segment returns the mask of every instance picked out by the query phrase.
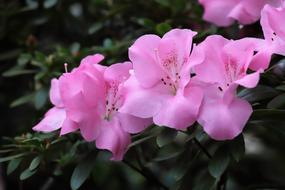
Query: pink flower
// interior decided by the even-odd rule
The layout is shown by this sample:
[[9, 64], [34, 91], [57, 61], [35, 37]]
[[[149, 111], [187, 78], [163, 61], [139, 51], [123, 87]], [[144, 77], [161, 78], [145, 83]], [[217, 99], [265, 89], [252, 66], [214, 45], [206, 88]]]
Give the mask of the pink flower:
[[71, 120], [67, 117], [66, 116], [66, 112], [61, 97], [59, 90], [59, 80], [55, 79], [52, 79], [51, 83], [50, 96], [51, 103], [55, 106], [49, 110], [45, 115], [44, 119], [40, 122], [32, 129], [36, 131], [47, 132], [49, 132], [54, 131], [61, 128], [61, 130], [60, 134], [63, 135], [67, 133], [72, 132], [78, 129], [78, 127], [77, 123]]
[[267, 69], [269, 65], [272, 54], [277, 54], [284, 55], [285, 57], [285, 25], [283, 20], [285, 19], [285, 2], [283, 2], [283, 5], [278, 8], [272, 7], [274, 6], [267, 5], [264, 7], [261, 13], [261, 24], [263, 31], [265, 39], [264, 43], [259, 44], [259, 51], [256, 55], [250, 66], [251, 69], [256, 70], [261, 69], [259, 68], [266, 69]]
[[198, 121], [203, 127], [206, 133], [210, 135], [214, 139], [219, 140], [232, 139], [241, 133], [252, 112], [251, 105], [246, 101], [236, 97], [236, 89], [238, 85], [248, 88], [252, 88], [256, 86], [259, 80], [259, 77], [261, 70], [248, 74], [247, 71], [250, 64], [254, 56], [254, 51], [256, 47], [255, 40], [246, 38], [244, 39], [235, 41], [226, 39], [221, 36], [215, 35], [208, 37], [203, 43], [194, 48], [191, 59], [201, 64], [195, 66], [194, 70], [196, 74], [195, 78], [196, 84], [204, 89], [204, 100], [202, 104], [199, 116]]
[[60, 89], [66, 108], [67, 116], [77, 123], [83, 137], [88, 141], [96, 140], [96, 146], [100, 149], [107, 149], [113, 153], [112, 160], [121, 160], [126, 151], [131, 139], [130, 138], [130, 133], [136, 133], [141, 131], [151, 124], [151, 120], [138, 118], [128, 114], [117, 112], [124, 103], [126, 92], [124, 88], [124, 83], [129, 77], [129, 71], [132, 67], [131, 63], [128, 62], [115, 64], [109, 67], [105, 67], [97, 64], [101, 58], [96, 55], [94, 56], [89, 56], [83, 59], [79, 68], [69, 73], [64, 75], [60, 81]]
[[274, 6], [279, 6], [282, 0], [199, 0], [199, 4], [200, 2], [202, 4], [204, 8], [204, 12], [203, 19], [210, 22], [215, 24], [218, 26], [228, 26], [234, 23], [235, 19], [236, 20], [241, 24], [245, 25], [250, 24], [255, 22], [260, 18], [260, 14], [261, 10], [265, 4], [270, 4]]
[[145, 35], [136, 40], [134, 44], [129, 49], [129, 57], [133, 64], [134, 70], [129, 80], [126, 81], [125, 86], [127, 90], [127, 97], [124, 104], [119, 111], [143, 118], [153, 118], [154, 123], [161, 126], [165, 126], [178, 129], [184, 129], [194, 123], [196, 119], [202, 99], [202, 91], [197, 87], [191, 85], [190, 78], [190, 69], [195, 65], [189, 59], [192, 43], [192, 38], [197, 33], [186, 29], [173, 29], [161, 38], [155, 35]]

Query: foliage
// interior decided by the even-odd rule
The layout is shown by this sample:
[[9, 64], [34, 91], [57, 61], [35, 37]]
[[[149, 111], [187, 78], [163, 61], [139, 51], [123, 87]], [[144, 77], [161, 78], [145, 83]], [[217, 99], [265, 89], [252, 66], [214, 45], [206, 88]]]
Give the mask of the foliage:
[[122, 163], [108, 161], [109, 156], [107, 152], [96, 150], [94, 144], [85, 142], [76, 134], [61, 137], [58, 133], [42, 134], [32, 132], [31, 128], [49, 106], [48, 93], [51, 78], [57, 77], [64, 71], [63, 63], [69, 63], [69, 70], [78, 65], [82, 57], [97, 52], [110, 57], [103, 63], [109, 65], [117, 61], [124, 61], [127, 57], [127, 47], [139, 36], [148, 32], [162, 35], [170, 29], [177, 27], [191, 28], [201, 33], [195, 39], [195, 43], [202, 41], [208, 34], [221, 34], [230, 38], [239, 38], [245, 36], [262, 36], [258, 24], [247, 26], [241, 29], [237, 25], [224, 29], [210, 25], [201, 20], [202, 9], [196, 1], [174, 0], [133, 1], [129, 0], [88, 0], [84, 1], [72, 0], [28, 0], [22, 1], [13, 0], [0, 4], [0, 29], [1, 51], [0, 56], [2, 77], [0, 83], [3, 88], [0, 95], [1, 116], [2, 126], [0, 130], [0, 160], [10, 177], [5, 176], [8, 189], [70, 189], [127, 189], [164, 189], [178, 190], [189, 189], [284, 189], [285, 170], [284, 166], [285, 104], [285, 62], [283, 57], [275, 55], [270, 67], [261, 77], [261, 84], [253, 89], [240, 90], [238, 95], [252, 103], [254, 112], [243, 134], [231, 141], [217, 142], [210, 139], [197, 123], [186, 131], [176, 131], [164, 128], [150, 127], [141, 134], [132, 136], [132, 143]]

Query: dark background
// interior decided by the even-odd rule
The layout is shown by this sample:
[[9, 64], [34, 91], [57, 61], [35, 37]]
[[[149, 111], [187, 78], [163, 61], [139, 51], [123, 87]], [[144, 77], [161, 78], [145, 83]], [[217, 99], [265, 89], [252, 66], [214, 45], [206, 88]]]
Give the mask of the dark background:
[[[258, 23], [241, 28], [236, 24], [227, 28], [218, 28], [202, 20], [203, 9], [197, 1], [191, 0], [83, 0], [9, 0], [5, 1], [0, 0], [0, 74], [0, 122], [0, 135], [3, 148], [8, 144], [18, 144], [34, 135], [31, 129], [42, 117], [46, 110], [51, 106], [48, 99], [48, 92], [51, 78], [57, 77], [64, 71], [63, 63], [69, 63], [69, 69], [79, 65], [80, 59], [86, 55], [99, 52], [106, 56], [105, 65], [127, 60], [128, 47], [141, 35], [148, 33], [153, 33], [161, 36], [172, 28], [188, 28], [200, 32], [193, 42], [198, 43], [211, 34], [221, 34], [226, 37], [236, 39], [246, 36], [262, 37], [262, 31]], [[7, 163], [2, 165], [2, 169], [6, 190], [70, 189], [70, 180], [74, 167], [86, 156], [86, 152], [95, 151], [97, 156], [91, 175], [80, 189], [159, 189], [156, 180], [147, 179], [129, 167], [129, 162], [108, 162], [108, 153], [102, 152], [97, 153], [93, 144], [84, 144], [79, 146], [75, 157], [69, 155], [68, 160], [64, 157], [75, 142], [82, 142], [78, 135], [70, 135], [54, 148], [58, 154], [42, 152], [44, 159], [37, 174], [24, 181], [19, 180], [20, 175], [30, 163], [33, 157], [23, 160], [18, 169], [9, 176], [6, 176]], [[227, 189], [285, 189], [284, 130], [285, 126], [284, 115], [281, 119], [279, 111], [275, 116], [266, 115], [261, 117], [264, 124], [251, 123], [241, 139], [245, 139], [246, 149], [246, 155], [239, 163], [231, 161], [223, 180], [227, 185]], [[168, 141], [170, 136], [177, 132], [163, 129], [167, 137], [165, 146], [154, 145], [158, 140], [152, 139], [129, 151], [126, 157], [134, 163], [138, 160], [136, 156], [142, 157], [144, 166], [152, 171], [164, 184], [175, 189], [188, 189], [203, 190], [210, 189], [216, 181], [207, 173], [209, 161], [206, 155], [200, 152], [199, 147], [192, 140], [185, 143]], [[256, 109], [269, 109], [268, 104], [275, 98], [283, 94], [283, 98], [275, 100], [274, 109], [284, 110], [284, 89], [280, 91], [284, 77], [284, 64], [277, 62], [283, 58], [276, 55], [271, 63], [276, 67], [262, 77], [261, 84], [254, 92], [250, 91], [244, 92], [243, 96], [251, 101]], [[227, 153], [232, 144], [213, 141], [203, 134], [199, 128], [195, 131], [200, 140], [213, 155], [217, 149], [226, 147]], [[34, 149], [27, 149], [17, 146], [15, 152], [34, 151]], [[163, 132], [150, 129], [144, 135], [154, 134]], [[178, 157], [174, 157], [178, 150], [184, 153]], [[50, 137], [55, 140], [58, 134]], [[187, 134], [193, 134], [190, 129]], [[44, 139], [40, 142], [47, 144]], [[180, 136], [178, 140], [186, 138]], [[150, 174], [150, 178], [155, 178]]]

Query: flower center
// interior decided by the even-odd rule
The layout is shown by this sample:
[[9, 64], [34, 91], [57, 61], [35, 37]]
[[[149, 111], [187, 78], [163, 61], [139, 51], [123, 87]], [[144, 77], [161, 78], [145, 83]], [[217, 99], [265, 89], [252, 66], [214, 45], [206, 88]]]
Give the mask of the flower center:
[[161, 81], [166, 87], [170, 89], [170, 92], [174, 95], [176, 95], [177, 90], [178, 90], [181, 77], [180, 74], [180, 69], [186, 60], [180, 65], [178, 63], [178, 59], [176, 53], [172, 51], [167, 54], [163, 59], [159, 57], [157, 48], [156, 50], [155, 48], [156, 60], [162, 68], [165, 74], [161, 79]]
[[107, 90], [106, 101], [105, 103], [106, 107], [105, 112], [104, 119], [108, 121], [111, 120], [112, 116], [116, 113], [121, 106], [123, 102], [123, 97], [120, 93], [120, 91], [121, 85], [115, 82], [111, 82], [108, 87]]
[[238, 64], [238, 61], [233, 59], [234, 58], [228, 57], [228, 60], [224, 63], [226, 74], [226, 86], [228, 86], [236, 80], [237, 80], [243, 76], [245, 72], [244, 65], [242, 64]]

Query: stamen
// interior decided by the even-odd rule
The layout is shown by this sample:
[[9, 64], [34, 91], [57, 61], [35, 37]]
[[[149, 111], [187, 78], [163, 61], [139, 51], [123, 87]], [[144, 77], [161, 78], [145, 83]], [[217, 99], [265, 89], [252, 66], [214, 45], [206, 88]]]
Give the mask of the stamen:
[[65, 74], [66, 73], [68, 73], [68, 63], [64, 63]]

